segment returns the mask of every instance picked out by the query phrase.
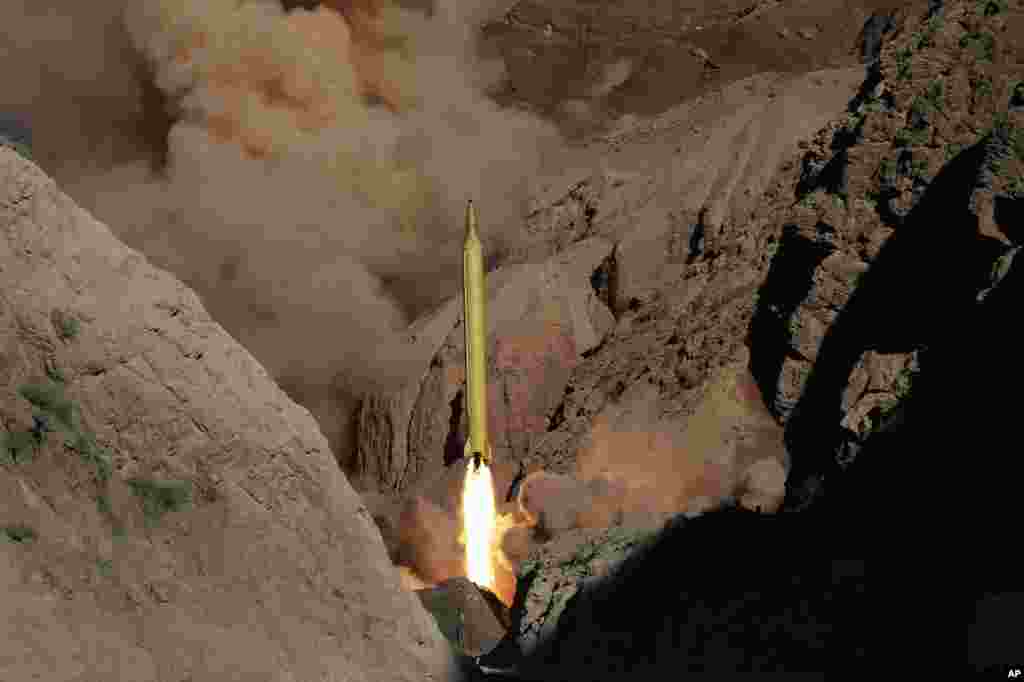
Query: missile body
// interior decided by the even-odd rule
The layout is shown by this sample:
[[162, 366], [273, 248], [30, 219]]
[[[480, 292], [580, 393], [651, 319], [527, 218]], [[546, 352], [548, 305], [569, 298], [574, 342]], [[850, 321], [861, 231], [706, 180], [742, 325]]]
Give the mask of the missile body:
[[467, 405], [469, 432], [464, 455], [471, 458], [476, 469], [482, 463], [490, 465], [491, 453], [487, 430], [486, 359], [487, 332], [485, 315], [486, 303], [486, 293], [482, 243], [478, 234], [475, 207], [470, 199], [466, 211], [466, 233], [464, 241], [463, 277], [464, 291], [465, 362], [467, 382]]

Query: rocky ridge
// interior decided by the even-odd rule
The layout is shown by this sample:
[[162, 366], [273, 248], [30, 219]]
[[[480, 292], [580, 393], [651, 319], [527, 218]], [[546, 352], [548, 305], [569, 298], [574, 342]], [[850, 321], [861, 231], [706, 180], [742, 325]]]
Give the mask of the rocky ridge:
[[260, 680], [448, 680], [455, 670], [450, 648], [413, 593], [403, 590], [370, 514], [338, 468], [325, 439], [309, 412], [289, 399], [258, 362], [210, 318], [194, 292], [115, 239], [108, 228], [76, 205], [35, 164], [0, 146], [0, 425], [0, 578], [5, 596], [0, 679], [167, 681]]

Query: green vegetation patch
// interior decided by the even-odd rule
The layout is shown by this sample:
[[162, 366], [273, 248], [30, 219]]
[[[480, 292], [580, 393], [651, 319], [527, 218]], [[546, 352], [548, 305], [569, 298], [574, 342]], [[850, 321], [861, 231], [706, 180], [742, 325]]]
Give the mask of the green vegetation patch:
[[897, 79], [904, 80], [911, 78], [911, 63], [912, 49], [908, 47], [898, 49], [895, 53], [895, 57], [897, 69]]
[[913, 391], [914, 382], [919, 370], [911, 367], [906, 367], [899, 372], [895, 378], [892, 388], [895, 398], [887, 400], [879, 406], [879, 423], [884, 422], [900, 403], [909, 398]]
[[1019, 160], [1024, 161], [1024, 129], [1016, 127], [1011, 120], [1007, 112], [998, 112], [993, 118], [993, 122], [989, 134], [991, 137], [998, 139], [1007, 145], [1011, 153]]
[[900, 147], [921, 146], [927, 144], [930, 134], [927, 128], [921, 129], [909, 127], [905, 127], [897, 131], [895, 138], [895, 146]]
[[71, 340], [76, 338], [80, 332], [81, 328], [81, 322], [72, 314], [68, 312], [55, 309], [51, 313], [51, 322], [59, 338], [63, 340]]
[[945, 150], [945, 157], [947, 161], [955, 157], [962, 152], [966, 145], [956, 142], [951, 142], [946, 145]]
[[17, 432], [9, 432], [0, 434], [0, 462], [9, 465], [26, 462], [30, 460], [40, 443], [31, 431], [19, 431]]
[[1024, 81], [1016, 80], [1010, 82], [1009, 87], [1010, 102], [1018, 106], [1024, 105]]
[[1, 134], [0, 135], [0, 146], [6, 146], [13, 149], [22, 156], [27, 159], [32, 160], [31, 149], [24, 143]]
[[991, 79], [987, 76], [982, 76], [974, 81], [974, 90], [976, 97], [990, 97], [993, 93], [993, 85]]
[[934, 110], [941, 111], [944, 109], [944, 83], [940, 80], [934, 80], [929, 84], [924, 96], [925, 102], [931, 106]]
[[995, 41], [994, 37], [991, 33], [984, 31], [973, 31], [964, 35], [959, 42], [960, 47], [973, 53], [978, 61], [991, 62], [994, 54], [994, 45]]
[[1015, 199], [1024, 199], [1024, 175], [1017, 175], [1010, 180], [1007, 190], [1010, 196]]
[[940, 16], [934, 16], [929, 18], [922, 30], [911, 35], [911, 47], [915, 50], [935, 46], [935, 35], [941, 30], [944, 25], [944, 19]]
[[927, 159], [914, 159], [911, 164], [911, 177], [919, 179], [923, 179], [927, 178], [929, 169], [929, 164]]
[[35, 383], [22, 385], [18, 389], [18, 394], [41, 412], [53, 418], [61, 428], [69, 432], [78, 432], [78, 426], [77, 413], [73, 402], [65, 397], [63, 386], [55, 382], [48, 383]]
[[[80, 427], [77, 405], [64, 395], [64, 384], [54, 381], [46, 383], [32, 383], [19, 386], [17, 393], [35, 408], [33, 430], [3, 434], [0, 440], [0, 460], [7, 464], [19, 463], [26, 460], [45, 441], [47, 432], [56, 431], [64, 432], [64, 446], [75, 452], [93, 471], [103, 491], [113, 472], [112, 457], [109, 451], [97, 443], [95, 436], [89, 431]], [[112, 518], [109, 501], [102, 490], [97, 500], [98, 509]]]
[[598, 559], [617, 561], [624, 559], [626, 555], [638, 546], [651, 542], [658, 535], [657, 531], [637, 530], [619, 527], [612, 527], [607, 532], [607, 537], [590, 541], [584, 544], [568, 559], [562, 564], [563, 568], [578, 578], [590, 577], [591, 573], [591, 563]]
[[1008, 10], [1008, 0], [980, 0], [977, 4], [977, 13], [982, 16], [989, 17], [995, 16]]
[[141, 499], [144, 515], [151, 521], [159, 520], [166, 513], [181, 510], [191, 502], [192, 496], [191, 484], [187, 481], [160, 481], [142, 478], [131, 478], [127, 482], [134, 494]]
[[879, 169], [880, 177], [887, 182], [891, 182], [895, 180], [897, 176], [897, 166], [896, 161], [890, 158], [885, 158], [880, 162]]
[[65, 383], [66, 381], [66, 377], [63, 371], [55, 365], [47, 364], [46, 369], [47, 376], [52, 382]]
[[10, 541], [16, 543], [26, 543], [34, 541], [38, 536], [34, 529], [26, 525], [20, 524], [4, 526], [2, 530], [4, 536]]

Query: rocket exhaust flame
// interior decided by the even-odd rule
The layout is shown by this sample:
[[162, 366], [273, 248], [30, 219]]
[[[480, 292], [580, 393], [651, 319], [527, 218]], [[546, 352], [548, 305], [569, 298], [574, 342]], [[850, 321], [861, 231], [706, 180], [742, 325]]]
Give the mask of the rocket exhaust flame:
[[463, 517], [466, 551], [466, 567], [468, 579], [479, 586], [493, 590], [495, 586], [495, 575], [493, 554], [496, 531], [496, 510], [492, 475], [489, 467], [485, 463], [477, 467], [467, 465], [463, 494]]
[[486, 328], [485, 315], [486, 293], [484, 282], [483, 250], [477, 229], [477, 218], [473, 204], [471, 200], [467, 203], [463, 269], [465, 345], [469, 434], [464, 455], [471, 460], [467, 463], [463, 494], [463, 516], [467, 577], [477, 585], [493, 590], [495, 586], [493, 555], [496, 532], [496, 509], [493, 480], [490, 468], [491, 452], [487, 431], [486, 373]]

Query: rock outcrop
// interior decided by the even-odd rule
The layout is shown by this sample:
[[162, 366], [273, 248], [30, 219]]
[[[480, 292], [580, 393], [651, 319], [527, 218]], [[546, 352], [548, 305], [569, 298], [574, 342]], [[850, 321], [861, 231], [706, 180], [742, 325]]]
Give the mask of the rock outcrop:
[[261, 366], [208, 316], [194, 292], [115, 239], [107, 227], [79, 208], [39, 169], [7, 148], [0, 147], [0, 414], [3, 461], [0, 472], [0, 587], [4, 594], [0, 679], [179, 681], [437, 680], [449, 680], [453, 662], [450, 648], [414, 594], [403, 590], [373, 521], [339, 469], [312, 416], [281, 392]]
[[[513, 605], [510, 639], [518, 648], [519, 655], [529, 656], [535, 653], [538, 647], [553, 636], [566, 606], [578, 591], [608, 576], [636, 547], [649, 540], [659, 528], [655, 527], [618, 527], [606, 529], [582, 529], [576, 530], [540, 547], [522, 564], [518, 573], [516, 601]], [[496, 651], [496, 657], [508, 656], [508, 652]]]
[[480, 588], [463, 576], [442, 581], [435, 587], [416, 591], [419, 598], [438, 623], [441, 630], [452, 644], [457, 653], [475, 657], [491, 652], [504, 636], [509, 626], [508, 608], [494, 595]]

